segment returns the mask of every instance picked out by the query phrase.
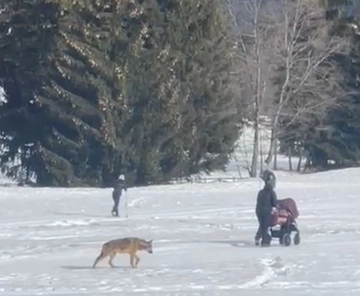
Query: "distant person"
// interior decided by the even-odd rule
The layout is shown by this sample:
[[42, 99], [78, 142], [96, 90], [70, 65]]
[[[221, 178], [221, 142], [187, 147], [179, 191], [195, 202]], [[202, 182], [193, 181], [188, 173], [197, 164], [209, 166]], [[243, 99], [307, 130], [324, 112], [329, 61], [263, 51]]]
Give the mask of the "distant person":
[[256, 210], [256, 214], [259, 224], [258, 230], [255, 236], [255, 244], [260, 246], [260, 238], [261, 240], [261, 246], [270, 246], [271, 240], [270, 228], [272, 225], [272, 209], [276, 207], [277, 202], [277, 198], [276, 194], [274, 190], [276, 185], [276, 179], [274, 173], [268, 170], [265, 170], [261, 177], [264, 180], [265, 184], [264, 188], [259, 191], [257, 197]]
[[117, 180], [115, 182], [113, 188], [112, 197], [114, 201], [114, 205], [111, 212], [113, 216], [119, 216], [119, 204], [121, 195], [123, 190], [127, 191], [126, 185], [125, 182], [125, 177], [122, 173]]

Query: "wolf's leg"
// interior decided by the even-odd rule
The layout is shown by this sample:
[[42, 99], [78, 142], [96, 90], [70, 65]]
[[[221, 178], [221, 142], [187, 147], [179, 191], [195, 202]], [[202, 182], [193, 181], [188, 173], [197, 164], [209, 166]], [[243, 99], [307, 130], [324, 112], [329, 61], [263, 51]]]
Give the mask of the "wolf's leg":
[[113, 262], [114, 257], [115, 259], [116, 253], [114, 252], [110, 254], [109, 257], [110, 257], [108, 262], [111, 267], [114, 268], [115, 267], [112, 262]]
[[131, 253], [129, 254], [130, 256], [130, 264], [133, 269], [135, 267], [134, 263], [135, 255]]
[[102, 251], [100, 254], [96, 259], [93, 265], [93, 268], [95, 268], [99, 261], [105, 258], [107, 255], [105, 255]]
[[135, 266], [136, 268], [140, 260], [140, 258], [135, 254], [134, 256], [136, 261], [135, 262]]

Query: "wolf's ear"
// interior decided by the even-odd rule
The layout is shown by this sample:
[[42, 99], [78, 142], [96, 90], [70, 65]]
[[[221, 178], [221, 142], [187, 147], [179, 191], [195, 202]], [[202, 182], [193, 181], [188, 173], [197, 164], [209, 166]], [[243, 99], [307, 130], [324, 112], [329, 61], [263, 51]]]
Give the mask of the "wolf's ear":
[[149, 243], [152, 244], [153, 240], [150, 240]]

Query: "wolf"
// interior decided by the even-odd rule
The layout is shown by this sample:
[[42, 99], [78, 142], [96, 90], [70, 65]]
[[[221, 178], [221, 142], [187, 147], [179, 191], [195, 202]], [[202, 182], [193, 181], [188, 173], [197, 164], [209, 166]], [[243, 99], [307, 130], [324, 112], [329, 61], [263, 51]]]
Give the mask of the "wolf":
[[111, 267], [115, 267], [112, 263], [117, 253], [122, 254], [120, 253], [125, 253], [129, 254], [130, 258], [130, 264], [132, 268], [136, 268], [140, 260], [140, 259], [135, 252], [144, 250], [151, 254], [153, 253], [152, 244], [153, 240], [147, 241], [143, 239], [136, 237], [127, 237], [125, 238], [117, 239], [109, 241], [102, 245], [102, 249], [100, 255], [96, 259], [92, 267], [95, 268], [99, 261], [109, 256], [109, 260], [108, 262]]

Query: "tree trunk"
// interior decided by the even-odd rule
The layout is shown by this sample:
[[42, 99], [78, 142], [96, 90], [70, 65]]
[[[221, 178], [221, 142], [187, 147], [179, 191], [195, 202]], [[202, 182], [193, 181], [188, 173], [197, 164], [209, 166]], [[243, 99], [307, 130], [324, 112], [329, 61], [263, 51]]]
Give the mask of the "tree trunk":
[[269, 165], [273, 159], [276, 146], [276, 140], [277, 140], [276, 136], [277, 118], [275, 117], [273, 122], [271, 132], [270, 145], [267, 157], [265, 160], [265, 164], [266, 163], [268, 167]]
[[278, 156], [277, 152], [277, 148], [278, 144], [276, 140], [275, 139], [274, 148], [274, 158], [273, 169], [276, 170], [277, 170], [277, 156]]
[[269, 150], [268, 155], [265, 161], [266, 164], [269, 165], [273, 159], [277, 138], [278, 127], [278, 123], [281, 113], [282, 109], [289, 97], [286, 97], [287, 93], [287, 88], [289, 84], [290, 79], [291, 59], [291, 53], [292, 49], [289, 45], [288, 36], [289, 38], [289, 31], [288, 10], [285, 15], [285, 34], [284, 38], [286, 51], [285, 79], [280, 91], [279, 100], [274, 117], [273, 118], [271, 130], [271, 138]]
[[260, 127], [259, 130], [259, 147], [260, 163], [260, 172], [263, 172], [264, 171], [264, 167], [262, 166], [264, 166], [263, 153], [263, 142], [262, 144], [263, 139], [262, 137]]
[[290, 171], [293, 171], [292, 164], [292, 150], [290, 146], [288, 149], [289, 168]]
[[302, 156], [302, 152], [300, 152], [299, 159], [297, 167], [297, 171], [300, 172], [301, 170]]
[[252, 160], [250, 177], [256, 177], [257, 173], [259, 153], [259, 133], [260, 115], [261, 91], [261, 78], [262, 74], [261, 67], [260, 44], [260, 39], [259, 41], [260, 36], [258, 34], [258, 22], [259, 12], [261, 1], [256, 3], [256, 8], [254, 21], [255, 25], [255, 32], [254, 30], [256, 40], [255, 44], [256, 52], [256, 61], [257, 67], [255, 91], [256, 91], [255, 99], [254, 118], [254, 144]]
[[258, 117], [257, 115], [254, 124], [254, 142], [252, 160], [251, 164], [250, 177], [252, 177], [253, 178], [257, 176], [258, 158], [259, 156], [259, 126]]

